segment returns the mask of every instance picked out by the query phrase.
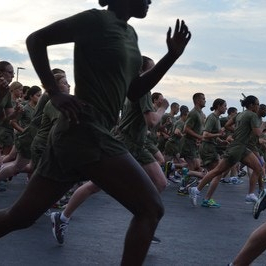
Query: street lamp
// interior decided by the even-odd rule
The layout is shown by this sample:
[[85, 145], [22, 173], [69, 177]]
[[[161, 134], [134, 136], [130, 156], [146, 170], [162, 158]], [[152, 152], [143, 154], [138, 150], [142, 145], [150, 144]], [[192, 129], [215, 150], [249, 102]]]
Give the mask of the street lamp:
[[16, 81], [18, 81], [19, 72], [20, 68], [21, 70], [25, 70], [25, 68], [21, 67], [17, 67], [17, 74]]

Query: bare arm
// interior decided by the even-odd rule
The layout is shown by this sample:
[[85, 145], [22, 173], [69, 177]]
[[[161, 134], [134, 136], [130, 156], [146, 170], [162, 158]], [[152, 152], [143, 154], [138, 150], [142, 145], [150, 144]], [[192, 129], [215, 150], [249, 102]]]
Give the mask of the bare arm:
[[134, 80], [131, 84], [127, 95], [130, 100], [135, 101], [154, 87], [182, 54], [185, 48], [191, 37], [191, 34], [188, 29], [184, 21], [180, 23], [179, 19], [177, 19], [175, 28], [173, 36], [171, 37], [172, 32], [170, 27], [167, 33], [167, 39], [166, 39], [168, 50], [167, 54], [149, 71], [146, 72]]
[[75, 33], [71, 31], [63, 20], [54, 23], [29, 35], [26, 41], [27, 48], [33, 65], [37, 74], [39, 77], [46, 91], [49, 95], [54, 106], [62, 112], [66, 116], [70, 119], [72, 118], [77, 121], [77, 117], [76, 114], [78, 113], [80, 106], [77, 99], [73, 96], [61, 93], [58, 88], [53, 75], [51, 71], [47, 51], [47, 47], [51, 45], [61, 44], [66, 43], [73, 42], [74, 40]]
[[156, 126], [160, 121], [165, 112], [169, 105], [168, 101], [165, 99], [163, 99], [161, 106], [158, 108], [156, 112], [152, 112], [152, 111], [144, 113], [144, 118], [146, 123], [149, 128], [152, 128]]

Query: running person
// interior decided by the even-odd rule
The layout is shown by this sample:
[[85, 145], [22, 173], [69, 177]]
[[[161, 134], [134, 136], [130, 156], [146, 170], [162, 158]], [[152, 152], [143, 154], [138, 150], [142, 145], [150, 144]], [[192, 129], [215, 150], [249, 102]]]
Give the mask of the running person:
[[[206, 119], [204, 126], [203, 133], [203, 138], [199, 150], [200, 155], [202, 162], [203, 167], [210, 171], [218, 165], [220, 158], [217, 148], [217, 143], [221, 143], [225, 141], [220, 138], [224, 135], [224, 130], [221, 126], [219, 117], [226, 112], [227, 108], [226, 101], [222, 99], [218, 98], [214, 100], [214, 101], [210, 110], [213, 111]], [[206, 207], [220, 207], [220, 205], [215, 202], [211, 197], [218, 185], [221, 178], [220, 175], [212, 180], [211, 184], [207, 193], [202, 202], [201, 206]]]
[[[142, 265], [145, 258], [157, 225], [164, 212], [160, 195], [146, 173], [130, 154], [122, 143], [114, 138], [109, 131], [115, 126], [119, 113], [127, 95], [130, 100], [135, 101], [154, 87], [183, 52], [191, 36], [185, 23], [177, 20], [173, 36], [170, 29], [167, 34], [167, 40], [168, 52], [156, 65], [152, 70], [140, 76], [141, 56], [137, 42], [137, 36], [133, 28], [127, 22], [131, 17], [142, 18], [146, 16], [150, 1], [136, 0], [99, 0], [102, 6], [109, 5], [107, 10], [92, 9], [54, 23], [30, 35], [27, 39], [27, 46], [34, 67], [51, 99], [54, 106], [59, 109], [62, 113], [51, 133], [46, 151], [24, 192], [13, 206], [0, 212], [0, 237], [12, 231], [30, 226], [39, 217], [56, 201], [77, 182], [89, 177], [94, 183], [117, 200], [125, 207], [132, 212], [133, 217], [126, 235], [121, 265]], [[47, 51], [47, 46], [69, 42], [75, 42], [74, 53], [75, 97], [60, 93], [49, 66]]]
[[[260, 136], [262, 132], [262, 128], [260, 128], [260, 121], [257, 114], [259, 107], [259, 102], [256, 97], [251, 95], [245, 98], [241, 103], [243, 107], [246, 107], [246, 110], [239, 114], [234, 118], [236, 123], [236, 127], [233, 136], [233, 141], [229, 145], [226, 150], [223, 157], [219, 162], [219, 163], [214, 169], [207, 173], [197, 187], [194, 187], [189, 190], [190, 197], [194, 206], [197, 204], [197, 198], [200, 192], [205, 186], [205, 185], [213, 180], [213, 178], [220, 176], [224, 172], [234, 165], [236, 163], [240, 161], [248, 166], [254, 170], [250, 179], [249, 191], [246, 197], [246, 203], [255, 203], [258, 199], [254, 192], [255, 190], [257, 180], [258, 182], [258, 177], [261, 173], [261, 166], [257, 158], [252, 151], [250, 151], [247, 147], [249, 140], [250, 134], [252, 133], [258, 136]], [[234, 123], [229, 120], [226, 124]]]

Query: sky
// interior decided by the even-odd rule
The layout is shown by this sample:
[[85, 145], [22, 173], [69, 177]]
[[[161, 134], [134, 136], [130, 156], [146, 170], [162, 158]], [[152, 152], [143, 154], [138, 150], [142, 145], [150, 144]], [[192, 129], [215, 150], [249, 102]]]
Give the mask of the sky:
[[[266, 85], [266, 0], [260, 0], [252, 1], [240, 0], [155, 0], [151, 3], [146, 19], [130, 19], [128, 23], [134, 27], [138, 35], [141, 53], [152, 58], [157, 62], [167, 53], [166, 38], [166, 33], [169, 27], [174, 29], [176, 18], [184, 20], [191, 31], [192, 37], [183, 54], [176, 62], [152, 92], [160, 92], [168, 99], [169, 103], [177, 102], [181, 105], [187, 105], [191, 110], [193, 106], [192, 97], [195, 92], [204, 92], [206, 99], [206, 106], [203, 110], [207, 116], [210, 112], [210, 108], [215, 98], [222, 98], [226, 100], [228, 107], [235, 106], [241, 111], [240, 99], [245, 95], [254, 95], [259, 98], [260, 103], [266, 103], [265, 95]], [[0, 10], [0, 60], [5, 60], [11, 62], [15, 71], [15, 76], [14, 80], [18, 79], [23, 85], [36, 85], [40, 86], [40, 82], [31, 64], [25, 44], [25, 40], [29, 34], [56, 21], [91, 8], [101, 8], [96, 0], [48, 0], [44, 1], [28, 0], [5, 1]], [[74, 88], [73, 67], [73, 43], [48, 47], [48, 52], [51, 68], [58, 67], [65, 70], [72, 89]]]

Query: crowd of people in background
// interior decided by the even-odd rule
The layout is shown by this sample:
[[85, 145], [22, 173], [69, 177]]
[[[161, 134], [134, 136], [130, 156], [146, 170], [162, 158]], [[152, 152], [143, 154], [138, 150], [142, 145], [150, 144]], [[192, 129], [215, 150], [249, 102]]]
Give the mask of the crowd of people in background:
[[[42, 37], [42, 31], [34, 33], [27, 40], [28, 49], [35, 68], [43, 84], [44, 92], [41, 87], [13, 81], [14, 69], [11, 62], [0, 60], [0, 192], [4, 193], [8, 188], [7, 184], [20, 173], [27, 173], [26, 183], [28, 187], [17, 205], [26, 203], [30, 192], [36, 196], [37, 188], [42, 185], [51, 193], [36, 202], [27, 212], [25, 220], [11, 228], [1, 227], [6, 219], [15, 219], [18, 206], [13, 206], [12, 212], [13, 216], [7, 217], [0, 212], [0, 235], [2, 236], [15, 229], [26, 227], [44, 213], [51, 216], [54, 237], [60, 244], [64, 243], [64, 239], [71, 215], [80, 204], [91, 195], [103, 189], [115, 197], [134, 214], [128, 235], [121, 264], [127, 265], [132, 258], [136, 266], [141, 264], [147, 252], [150, 242], [157, 243], [161, 240], [153, 235], [163, 212], [163, 208], [159, 194], [171, 183], [177, 184], [177, 195], [187, 195], [196, 207], [199, 194], [205, 186], [210, 185], [201, 203], [201, 207], [214, 208], [222, 207], [212, 197], [220, 182], [241, 185], [243, 176], [247, 173], [249, 180], [249, 189], [245, 197], [246, 203], [254, 203], [254, 218], [258, 219], [260, 212], [266, 208], [266, 194], [264, 189], [266, 152], [266, 123], [261, 120], [266, 114], [266, 105], [260, 104], [258, 98], [252, 95], [245, 97], [241, 103], [244, 109], [240, 113], [235, 106], [227, 107], [226, 99], [217, 98], [212, 103], [210, 115], [205, 116], [206, 95], [202, 92], [194, 93], [191, 100], [194, 106], [191, 110], [180, 102], [170, 102], [159, 92], [151, 93], [151, 90], [182, 53], [190, 38], [190, 33], [184, 22], [178, 22], [172, 38], [171, 31], [167, 33], [168, 54], [156, 66], [151, 58], [143, 55], [141, 61], [138, 50], [133, 49], [130, 63], [121, 75], [115, 75], [110, 63], [103, 55], [86, 54], [94, 62], [87, 68], [85, 61], [81, 60], [83, 51], [76, 47], [76, 86], [76, 93], [80, 101], [71, 96], [66, 74], [63, 70], [56, 68], [50, 71], [44, 47], [52, 43], [63, 43], [70, 40], [79, 40], [75, 28], [88, 17], [89, 19], [101, 17], [106, 27], [110, 21], [118, 20], [111, 14], [93, 10], [65, 21], [65, 25], [58, 22], [58, 27], [64, 31], [68, 30], [68, 36], [58, 40], [54, 36], [58, 31], [55, 25], [43, 30], [50, 37], [36, 53], [36, 45]], [[257, 253], [251, 249], [261, 235], [255, 232], [244, 248], [231, 265], [240, 265], [248, 256], [250, 262], [263, 252], [264, 247], [257, 248]], [[116, 172], [117, 177], [108, 181], [104, 179], [105, 173], [100, 174], [99, 168], [117, 169], [122, 160], [126, 171]], [[121, 19], [121, 10], [109, 1], [100, 1], [103, 6], [108, 4], [110, 9]], [[115, 77], [114, 91], [98, 88], [97, 82], [102, 78], [104, 84], [108, 87]], [[145, 221], [145, 229], [137, 241], [132, 234], [137, 227]], [[146, 16], [133, 9], [132, 13], [125, 15], [127, 19], [132, 16], [141, 17]], [[92, 82], [96, 87], [89, 93], [81, 90]], [[89, 72], [88, 77], [84, 71], [93, 66], [99, 73]], [[133, 200], [135, 192], [141, 194], [142, 201]], [[127, 193], [122, 193], [110, 182], [123, 187]], [[135, 191], [131, 191], [130, 180], [133, 176], [134, 182]], [[102, 58], [105, 65], [98, 66], [98, 57]], [[72, 156], [73, 149], [78, 149], [78, 156]], [[131, 28], [128, 34], [134, 39], [134, 32]], [[139, 246], [138, 255], [131, 247]], [[116, 94], [116, 89], [121, 87], [125, 90]], [[259, 230], [265, 235], [265, 224]], [[96, 169], [87, 171], [87, 165], [92, 166]], [[63, 175], [66, 179], [62, 182], [57, 182]], [[57, 159], [65, 153], [64, 161]], [[43, 59], [41, 67], [37, 56]], [[85, 146], [83, 140], [88, 139], [87, 133], [90, 137]], [[74, 26], [65, 27], [70, 21]], [[132, 175], [125, 180], [127, 174], [132, 172]], [[94, 74], [98, 76], [98, 81], [94, 80]], [[50, 181], [56, 184], [52, 189]], [[55, 208], [60, 210], [50, 212]], [[60, 172], [62, 168], [67, 172]], [[141, 79], [145, 80], [142, 86]], [[50, 173], [53, 179], [49, 179]]]

